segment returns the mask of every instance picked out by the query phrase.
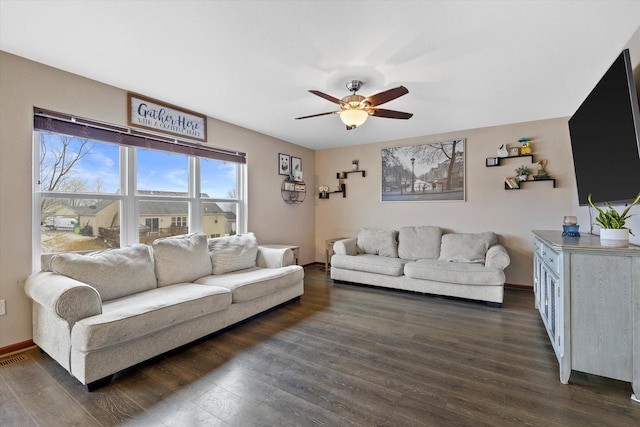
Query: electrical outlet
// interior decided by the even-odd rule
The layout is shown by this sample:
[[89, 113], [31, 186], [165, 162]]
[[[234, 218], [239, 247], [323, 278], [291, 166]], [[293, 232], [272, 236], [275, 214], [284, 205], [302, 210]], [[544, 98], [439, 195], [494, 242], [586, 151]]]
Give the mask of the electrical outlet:
[[6, 315], [6, 300], [2, 299], [4, 300], [0, 300], [0, 316], [5, 315]]

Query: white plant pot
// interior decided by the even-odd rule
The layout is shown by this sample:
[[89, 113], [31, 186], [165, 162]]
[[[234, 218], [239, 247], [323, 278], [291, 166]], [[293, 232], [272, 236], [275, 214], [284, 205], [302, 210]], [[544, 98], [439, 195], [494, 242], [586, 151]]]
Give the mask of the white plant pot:
[[627, 246], [629, 241], [630, 234], [628, 229], [600, 229], [600, 240], [602, 245], [607, 246]]

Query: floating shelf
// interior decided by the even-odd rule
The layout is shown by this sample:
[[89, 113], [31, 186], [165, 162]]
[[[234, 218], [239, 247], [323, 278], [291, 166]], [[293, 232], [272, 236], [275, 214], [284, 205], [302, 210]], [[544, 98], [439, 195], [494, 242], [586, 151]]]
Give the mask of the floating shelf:
[[506, 183], [504, 184], [505, 188], [505, 190], [520, 190], [522, 187], [524, 183], [541, 182], [546, 182], [551, 181], [553, 184], [553, 188], [556, 188], [556, 179], [552, 178], [548, 178], [544, 179], [521, 181], [518, 182], [519, 188], [513, 188], [509, 187]]
[[342, 193], [342, 197], [345, 198], [346, 198], [346, 186], [347, 185], [343, 184], [341, 186], [342, 189], [340, 190], [329, 192], [322, 193], [321, 191], [319, 194], [319, 198], [322, 199], [328, 199], [330, 198], [330, 194]]
[[[348, 178], [348, 174], [357, 173], [361, 173], [361, 174], [363, 178], [366, 177], [366, 171], [364, 170], [357, 170], [355, 171], [345, 171], [336, 173], [336, 178], [339, 179], [346, 179]], [[344, 177], [341, 178], [340, 174], [344, 174]]]
[[513, 156], [503, 157], [490, 157], [486, 158], [486, 167], [492, 167], [501, 166], [502, 161], [506, 159], [519, 158], [526, 157], [530, 157], [531, 163], [534, 163], [534, 155], [532, 154], [526, 154], [524, 155]]

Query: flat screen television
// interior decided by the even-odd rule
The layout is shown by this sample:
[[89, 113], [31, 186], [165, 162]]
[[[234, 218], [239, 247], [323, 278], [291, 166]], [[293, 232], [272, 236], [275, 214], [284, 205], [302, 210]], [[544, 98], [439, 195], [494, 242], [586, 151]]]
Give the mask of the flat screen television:
[[637, 90], [633, 75], [628, 48], [622, 52], [583, 102], [569, 121], [569, 127], [578, 194], [579, 205], [587, 205], [590, 192], [594, 203], [610, 202], [620, 204], [633, 200], [640, 191], [640, 116]]

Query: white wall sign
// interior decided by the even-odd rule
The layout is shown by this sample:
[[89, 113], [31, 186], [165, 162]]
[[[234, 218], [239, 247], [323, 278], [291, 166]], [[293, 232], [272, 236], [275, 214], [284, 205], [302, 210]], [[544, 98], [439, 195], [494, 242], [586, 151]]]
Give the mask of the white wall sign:
[[152, 99], [141, 96], [136, 94], [128, 93], [128, 125], [138, 127], [202, 141], [207, 141], [206, 120], [206, 116]]

